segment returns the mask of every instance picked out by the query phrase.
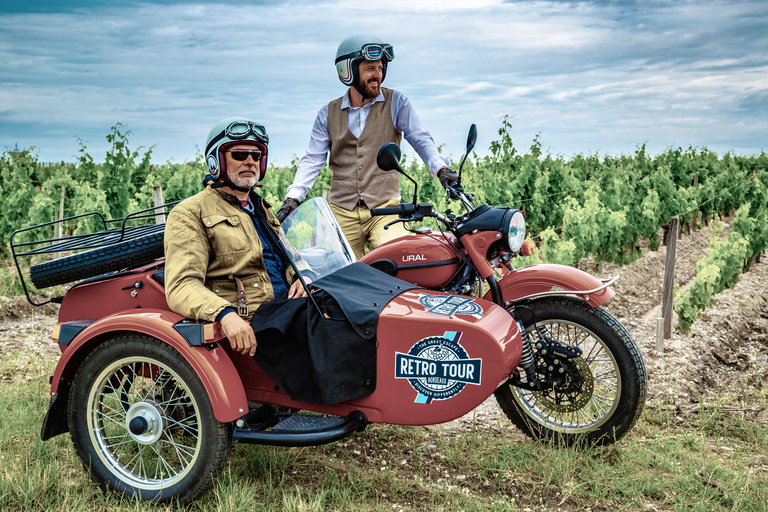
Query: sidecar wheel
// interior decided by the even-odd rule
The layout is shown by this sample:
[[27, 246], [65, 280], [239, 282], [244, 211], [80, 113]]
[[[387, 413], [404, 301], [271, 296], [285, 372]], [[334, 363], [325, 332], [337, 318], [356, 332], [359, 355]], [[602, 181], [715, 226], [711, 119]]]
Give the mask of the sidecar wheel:
[[[592, 444], [603, 445], [615, 442], [628, 432], [640, 417], [646, 399], [646, 372], [641, 353], [627, 330], [609, 313], [576, 299], [560, 297], [548, 297], [514, 308], [513, 315], [523, 323], [537, 362], [542, 362], [541, 355], [535, 347], [541, 332], [545, 332], [564, 345], [578, 346], [583, 352], [581, 356], [567, 361], [564, 376], [559, 385], [544, 391], [531, 391], [505, 382], [494, 394], [502, 409], [510, 420], [527, 435], [539, 439], [554, 439], [570, 445], [579, 440]], [[546, 370], [539, 365], [539, 376], [546, 377]], [[534, 327], [534, 318], [539, 330]]]
[[76, 452], [93, 478], [102, 488], [106, 487], [147, 500], [188, 502], [207, 490], [227, 460], [231, 441], [231, 426], [217, 421], [204, 386], [192, 368], [176, 350], [156, 339], [140, 335], [123, 335], [107, 341], [96, 348], [80, 366], [73, 381], [68, 410], [69, 429]]

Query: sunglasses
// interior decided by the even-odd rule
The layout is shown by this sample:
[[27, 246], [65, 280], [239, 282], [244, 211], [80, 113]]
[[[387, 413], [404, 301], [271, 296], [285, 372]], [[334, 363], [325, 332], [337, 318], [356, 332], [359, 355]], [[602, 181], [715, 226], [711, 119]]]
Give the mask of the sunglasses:
[[231, 154], [232, 158], [237, 161], [243, 161], [247, 160], [248, 156], [250, 155], [254, 162], [258, 162], [261, 159], [262, 153], [260, 150], [250, 150], [236, 149], [234, 150], [224, 151]]

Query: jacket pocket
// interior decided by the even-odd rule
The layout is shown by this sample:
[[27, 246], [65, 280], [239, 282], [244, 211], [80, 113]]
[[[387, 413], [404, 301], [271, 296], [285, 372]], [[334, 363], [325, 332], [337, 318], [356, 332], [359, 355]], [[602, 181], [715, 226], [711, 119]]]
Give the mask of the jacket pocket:
[[201, 218], [207, 231], [215, 257], [231, 254], [243, 253], [248, 251], [248, 241], [242, 219], [236, 216], [226, 216], [218, 214], [207, 215]]

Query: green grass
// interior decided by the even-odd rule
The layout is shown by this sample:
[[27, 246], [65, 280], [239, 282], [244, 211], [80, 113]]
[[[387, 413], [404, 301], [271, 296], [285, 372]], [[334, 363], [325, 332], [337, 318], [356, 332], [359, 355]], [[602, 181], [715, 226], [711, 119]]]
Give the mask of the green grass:
[[[566, 447], [529, 441], [502, 419], [450, 431], [439, 425], [431, 427], [399, 427], [374, 424], [362, 433], [323, 447], [293, 448], [233, 445], [230, 460], [213, 489], [186, 508], [195, 511], [252, 511], [409, 510], [452, 511], [625, 510], [716, 511], [759, 512], [768, 508], [768, 432], [765, 425], [727, 410], [735, 401], [724, 395], [721, 403], [684, 417], [659, 409], [647, 409], [637, 427], [618, 444], [608, 447]], [[89, 478], [75, 455], [67, 434], [42, 443], [39, 432], [48, 403], [47, 375], [53, 370], [53, 360], [25, 366], [0, 384], [0, 510], [102, 511], [107, 510], [170, 510], [176, 507], [145, 503], [100, 490]], [[8, 366], [25, 358], [4, 353], [1, 360]]]

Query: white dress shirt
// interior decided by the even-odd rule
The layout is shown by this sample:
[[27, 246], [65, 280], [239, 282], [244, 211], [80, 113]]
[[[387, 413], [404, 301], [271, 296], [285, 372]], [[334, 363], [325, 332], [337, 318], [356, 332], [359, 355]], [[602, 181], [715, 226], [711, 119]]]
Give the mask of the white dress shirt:
[[[449, 165], [448, 161], [440, 155], [432, 137], [422, 126], [411, 104], [406, 96], [398, 91], [393, 91], [391, 106], [391, 116], [396, 130], [402, 133], [406, 139], [427, 165], [430, 173], [435, 176], [440, 168]], [[331, 141], [328, 129], [328, 103], [319, 110], [313, 126], [306, 154], [300, 159], [294, 181], [287, 191], [286, 196], [302, 201], [314, 183], [323, 165], [327, 159]], [[342, 97], [341, 110], [347, 109], [347, 124], [352, 133], [359, 138], [365, 126], [372, 104], [385, 100], [382, 91], [377, 97], [361, 107], [351, 107], [347, 93]]]

